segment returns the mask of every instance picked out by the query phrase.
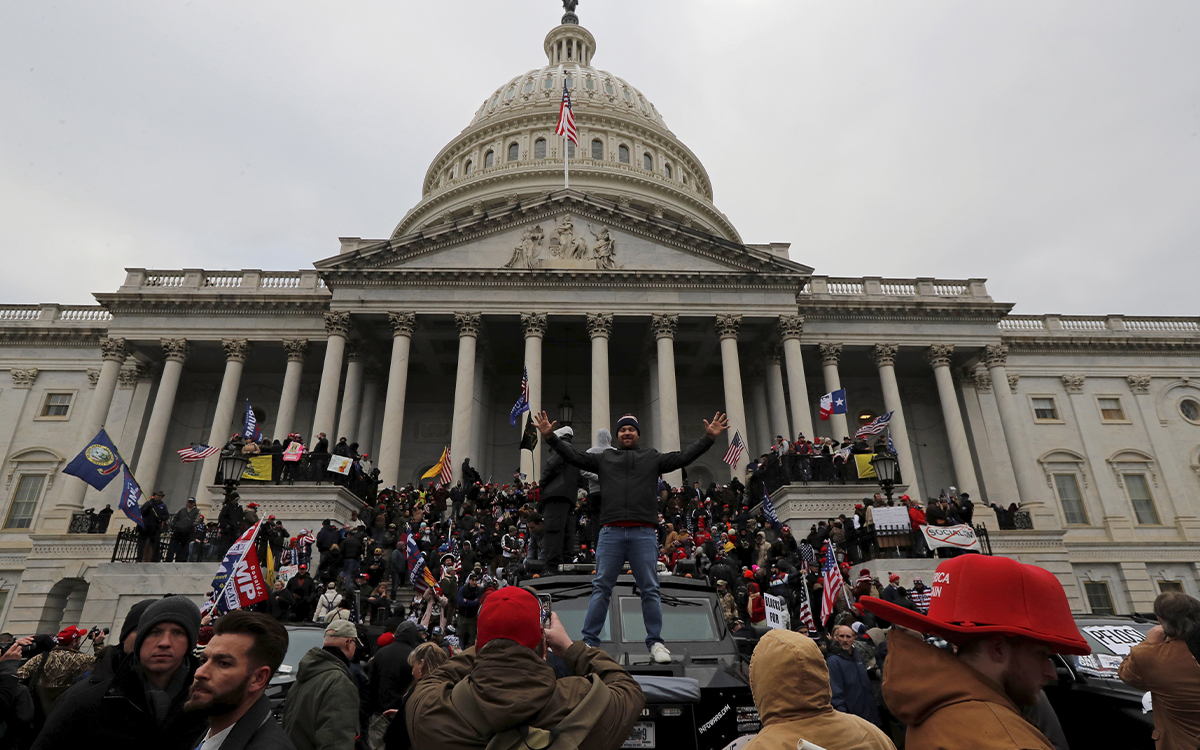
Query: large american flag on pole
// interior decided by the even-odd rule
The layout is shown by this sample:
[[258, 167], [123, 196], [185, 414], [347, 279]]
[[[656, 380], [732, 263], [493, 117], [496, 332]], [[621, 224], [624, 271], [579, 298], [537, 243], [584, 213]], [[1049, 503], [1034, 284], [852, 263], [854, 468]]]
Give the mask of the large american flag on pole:
[[562, 102], [561, 100], [559, 119], [555, 131], [556, 135], [564, 135], [572, 142], [578, 145], [578, 134], [574, 118], [569, 92], [564, 81]]
[[177, 453], [181, 458], [184, 463], [189, 463], [203, 460], [217, 453], [220, 448], [197, 443], [196, 445], [177, 450]]
[[894, 412], [889, 411], [887, 413], [877, 417], [875, 419], [859, 428], [855, 435], [857, 437], [864, 437], [870, 435], [875, 435], [884, 431], [887, 427]]
[[813, 633], [817, 631], [810, 603], [807, 584], [803, 579], [804, 573], [800, 574], [802, 580], [801, 585], [795, 588], [798, 603], [797, 610], [800, 621], [806, 628], [808, 632]]
[[735, 430], [733, 437], [730, 442], [727, 450], [723, 457], [723, 461], [732, 467], [737, 465], [745, 451], [745, 445], [740, 435], [740, 432]]
[[441, 470], [438, 479], [439, 483], [444, 486], [450, 486], [453, 478], [453, 472], [451, 458], [450, 448], [446, 447]]
[[833, 613], [837, 596], [842, 588], [842, 577], [835, 556], [834, 543], [829, 540], [822, 561], [821, 571], [822, 587], [821, 624], [826, 624]]
[[521, 383], [521, 393], [519, 398], [510, 411], [510, 425], [515, 427], [521, 414], [530, 411], [529, 395], [528, 372], [527, 367], [523, 370], [523, 375]]

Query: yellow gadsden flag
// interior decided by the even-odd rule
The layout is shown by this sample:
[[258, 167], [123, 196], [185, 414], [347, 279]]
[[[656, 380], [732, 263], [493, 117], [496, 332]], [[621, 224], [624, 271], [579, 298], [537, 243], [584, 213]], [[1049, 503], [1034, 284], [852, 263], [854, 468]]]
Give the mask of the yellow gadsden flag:
[[242, 475], [241, 479], [246, 480], [271, 481], [272, 477], [272, 456], [270, 455], [252, 457]]
[[438, 477], [442, 471], [446, 461], [449, 448], [445, 448], [441, 457], [438, 462], [421, 477], [423, 479], [433, 478]]

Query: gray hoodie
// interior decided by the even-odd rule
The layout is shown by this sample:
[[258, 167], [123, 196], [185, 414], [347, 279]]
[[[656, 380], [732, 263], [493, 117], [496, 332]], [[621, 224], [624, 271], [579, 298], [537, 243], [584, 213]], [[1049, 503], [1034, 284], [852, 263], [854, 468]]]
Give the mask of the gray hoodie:
[[[611, 433], [607, 428], [600, 428], [597, 432], [596, 443], [593, 447], [588, 449], [586, 453], [600, 453], [606, 450], [616, 450], [611, 443], [612, 438]], [[581, 474], [587, 481], [589, 495], [595, 495], [600, 493], [600, 484], [598, 475], [592, 472], [582, 470]]]

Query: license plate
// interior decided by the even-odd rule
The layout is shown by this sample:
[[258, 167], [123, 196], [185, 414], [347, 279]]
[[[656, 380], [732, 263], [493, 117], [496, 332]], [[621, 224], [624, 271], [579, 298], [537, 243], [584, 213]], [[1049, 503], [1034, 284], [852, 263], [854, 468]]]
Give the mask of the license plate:
[[652, 749], [656, 747], [655, 742], [655, 726], [653, 722], [637, 722], [633, 727], [628, 737], [621, 747], [635, 749]]

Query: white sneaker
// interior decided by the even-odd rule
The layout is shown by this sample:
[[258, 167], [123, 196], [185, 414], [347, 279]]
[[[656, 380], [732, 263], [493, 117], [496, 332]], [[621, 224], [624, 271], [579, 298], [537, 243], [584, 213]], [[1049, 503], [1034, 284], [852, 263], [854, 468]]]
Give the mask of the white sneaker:
[[672, 661], [670, 652], [662, 642], [655, 642], [650, 649], [651, 656], [654, 662], [660, 664], [668, 664]]

